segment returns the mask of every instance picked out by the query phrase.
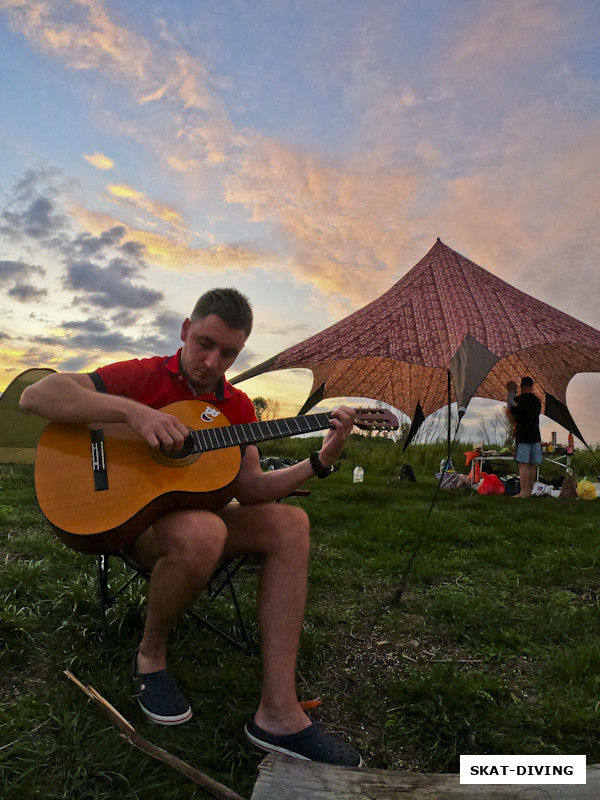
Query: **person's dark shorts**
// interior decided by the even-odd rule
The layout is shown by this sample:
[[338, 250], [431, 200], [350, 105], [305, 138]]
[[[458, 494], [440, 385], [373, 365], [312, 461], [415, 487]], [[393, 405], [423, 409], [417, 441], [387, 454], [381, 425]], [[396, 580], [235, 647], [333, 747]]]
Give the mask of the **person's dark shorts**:
[[518, 443], [515, 456], [515, 461], [519, 463], [526, 463], [538, 466], [542, 461], [542, 455], [541, 442], [534, 443]]

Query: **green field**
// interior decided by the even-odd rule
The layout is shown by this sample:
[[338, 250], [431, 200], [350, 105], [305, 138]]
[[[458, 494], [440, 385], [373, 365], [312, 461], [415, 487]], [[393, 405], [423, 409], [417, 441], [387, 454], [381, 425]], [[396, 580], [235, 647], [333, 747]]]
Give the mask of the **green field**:
[[[417, 447], [404, 454], [393, 442], [352, 437], [340, 471], [327, 480], [310, 482], [310, 497], [291, 500], [307, 509], [313, 522], [313, 544], [308, 605], [298, 668], [300, 699], [323, 699], [313, 718], [356, 743], [369, 767], [441, 772], [458, 771], [460, 753], [587, 754], [589, 764], [600, 762], [600, 501], [565, 501], [546, 497], [521, 500], [466, 491], [440, 491], [426, 529], [424, 523], [435, 488], [434, 472], [444, 451], [442, 444]], [[182, 728], [164, 729], [145, 724], [130, 694], [130, 659], [141, 633], [144, 585], [134, 583], [109, 611], [110, 641], [102, 643], [94, 558], [72, 552], [58, 542], [37, 510], [30, 465], [1, 465], [0, 470], [0, 783], [2, 800], [127, 797], [165, 800], [206, 797], [193, 783], [125, 743], [97, 709], [62, 673], [69, 668], [84, 684], [91, 684], [150, 740], [249, 798], [261, 757], [246, 741], [241, 728], [257, 704], [260, 686], [260, 659], [238, 651], [185, 618], [173, 634], [170, 665], [194, 706], [195, 718]], [[390, 602], [408, 557], [421, 536], [421, 547], [400, 604]], [[256, 572], [247, 571], [239, 582], [244, 606], [253, 629]], [[292, 440], [271, 445], [269, 453], [302, 457], [311, 451], [311, 442]], [[575, 475], [598, 475], [597, 454], [576, 454]], [[414, 466], [417, 483], [400, 482], [397, 475], [404, 460]], [[226, 625], [231, 613], [226, 602], [210, 610]], [[366, 469], [363, 484], [352, 484], [352, 470], [357, 462]], [[455, 464], [464, 468], [463, 447], [455, 445]]]

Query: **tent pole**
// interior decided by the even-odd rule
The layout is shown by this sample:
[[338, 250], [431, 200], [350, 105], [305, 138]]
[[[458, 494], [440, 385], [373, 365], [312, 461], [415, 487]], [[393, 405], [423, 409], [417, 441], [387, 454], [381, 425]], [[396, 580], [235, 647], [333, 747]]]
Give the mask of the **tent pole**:
[[451, 374], [449, 369], [447, 372], [447, 395], [448, 403], [447, 426], [447, 457], [444, 472], [447, 471], [451, 462]]

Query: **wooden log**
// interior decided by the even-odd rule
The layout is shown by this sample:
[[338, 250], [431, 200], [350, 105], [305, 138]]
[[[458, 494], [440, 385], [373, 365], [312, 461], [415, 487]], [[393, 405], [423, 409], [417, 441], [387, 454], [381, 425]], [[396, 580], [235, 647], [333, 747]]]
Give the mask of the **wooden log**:
[[600, 796], [600, 764], [587, 766], [587, 785], [538, 784], [534, 785], [460, 785], [458, 774], [426, 774], [398, 771], [337, 767], [273, 755], [269, 755], [259, 766], [259, 777], [255, 785], [251, 800], [365, 800], [482, 800], [597, 800]]

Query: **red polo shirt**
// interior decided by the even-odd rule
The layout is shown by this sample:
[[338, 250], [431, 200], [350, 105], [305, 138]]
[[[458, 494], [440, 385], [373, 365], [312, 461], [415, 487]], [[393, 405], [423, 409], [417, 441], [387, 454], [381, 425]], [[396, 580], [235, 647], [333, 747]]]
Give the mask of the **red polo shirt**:
[[98, 391], [130, 398], [154, 408], [161, 408], [173, 402], [196, 399], [213, 404], [225, 414], [231, 425], [256, 421], [256, 414], [250, 397], [222, 378], [215, 392], [207, 395], [197, 396], [180, 370], [180, 349], [175, 355], [168, 357], [155, 357], [117, 362], [97, 369], [89, 375]]

